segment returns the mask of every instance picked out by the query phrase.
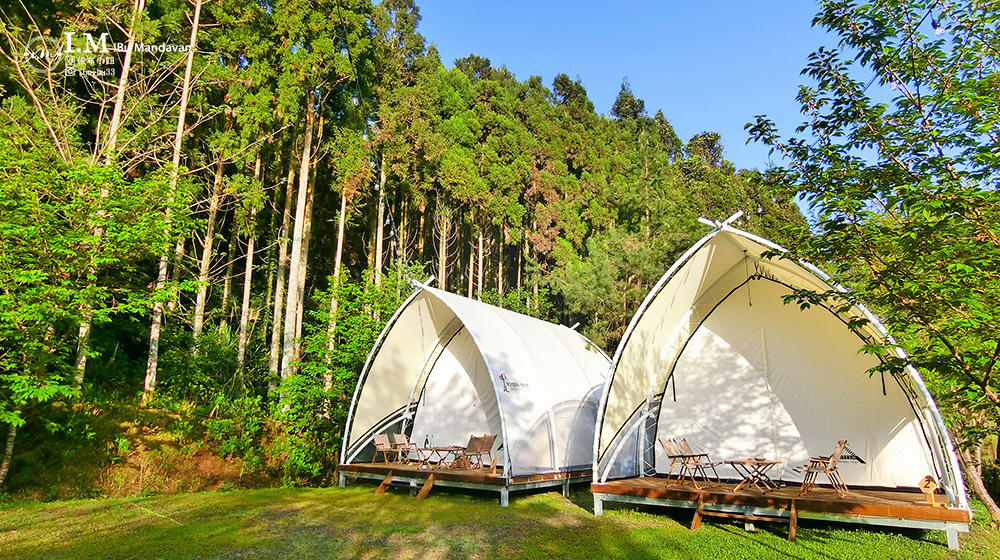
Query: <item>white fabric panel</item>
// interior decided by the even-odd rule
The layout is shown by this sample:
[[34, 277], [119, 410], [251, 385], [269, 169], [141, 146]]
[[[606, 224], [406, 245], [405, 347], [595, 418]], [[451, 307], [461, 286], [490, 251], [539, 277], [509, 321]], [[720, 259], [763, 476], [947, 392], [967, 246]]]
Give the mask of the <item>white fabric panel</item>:
[[467, 330], [463, 330], [449, 342], [435, 364], [423, 389], [413, 423], [412, 440], [420, 444], [426, 439], [431, 440], [434, 446], [466, 445], [471, 435], [501, 434], [500, 419], [491, 379], [477, 347]]
[[[597, 351], [575, 352], [587, 342], [577, 333], [520, 315], [498, 312], [498, 316], [509, 325], [533, 360], [536, 373], [532, 382], [537, 388], [504, 391], [501, 396], [508, 422], [508, 437], [514, 443], [511, 448], [511, 458], [515, 474], [528, 474], [532, 472], [544, 472], [541, 465], [551, 465], [547, 470], [590, 464], [590, 450], [570, 449], [568, 439], [558, 437], [558, 432], [565, 429], [555, 417], [555, 408], [561, 407], [563, 416], [567, 414], [580, 421], [575, 430], [590, 434], [592, 444], [595, 419], [593, 415], [587, 415], [582, 407], [594, 387], [602, 383], [608, 366], [607, 358]], [[525, 404], [526, 399], [536, 406], [529, 409]], [[568, 455], [570, 451], [577, 452], [575, 458]], [[569, 345], [558, 335], [562, 333]]]
[[360, 393], [352, 422], [349, 442], [344, 443], [349, 448], [364, 434], [391, 413], [407, 404], [414, 383], [431, 351], [438, 342], [438, 335], [456, 315], [442, 302], [429, 294], [421, 293], [413, 300], [388, 333], [371, 366]]
[[587, 469], [591, 468], [596, 414], [598, 403], [594, 400], [587, 399], [582, 403], [574, 401], [566, 403], [566, 406], [558, 406], [554, 408], [550, 420], [555, 440], [555, 448], [563, 454], [557, 459], [564, 468]]
[[[493, 379], [505, 425], [507, 447], [513, 475], [534, 474], [590, 463], [589, 453], [581, 449], [578, 456], [567, 456], [567, 449], [560, 447], [549, 416], [556, 404], [571, 402], [582, 408], [585, 400], [595, 394], [607, 371], [609, 360], [584, 337], [566, 328], [441, 291], [427, 289], [449, 303], [475, 338]], [[594, 416], [574, 413], [574, 417], [590, 423], [581, 426], [577, 429], [593, 432]]]
[[603, 455], [618, 431], [649, 396], [656, 392], [653, 387], [661, 386], [672, 362], [700, 320], [692, 311], [695, 302], [744, 258], [743, 248], [731, 242], [718, 242], [717, 237], [697, 251], [672, 277], [661, 293], [657, 295], [633, 327], [628, 340], [622, 340], [623, 347], [615, 367], [614, 381], [609, 390], [600, 437], [599, 454]]
[[[711, 330], [711, 326], [707, 324], [701, 327], [692, 338], [676, 366], [673, 379], [664, 396], [658, 420], [657, 436], [661, 438], [686, 439], [696, 449], [709, 453], [714, 460], [760, 457], [783, 458], [788, 450], [802, 451], [799, 434], [789, 415], [774, 400], [765, 377], [766, 363], [762, 344], [750, 342], [742, 352]], [[670, 463], [659, 443], [656, 448], [656, 470], [666, 473]], [[718, 466], [718, 473], [724, 477], [736, 477], [737, 473], [728, 466]], [[676, 383], [677, 401], [673, 402], [672, 385]]]
[[[597, 403], [611, 360], [583, 336], [569, 329], [432, 288], [424, 288], [392, 325], [375, 357], [359, 394], [348, 446], [388, 415], [406, 405], [421, 372], [438, 345], [445, 344], [422, 387], [415, 387], [419, 398], [412, 434], [413, 440], [422, 444], [425, 436], [434, 435], [434, 445], [466, 445], [471, 434], [496, 433], [495, 450], [502, 445], [510, 461], [510, 475], [532, 474], [590, 466]], [[465, 328], [449, 342], [442, 339], [455, 330], [446, 328], [456, 317]], [[504, 454], [493, 453], [503, 462]]]
[[[658, 429], [659, 437], [685, 437], [718, 460], [764, 456], [783, 460], [782, 468], [773, 472], [786, 480], [802, 480], [790, 467], [806, 463], [811, 455], [828, 455], [840, 439], [848, 439], [850, 448], [868, 463], [841, 462], [840, 471], [849, 485], [914, 487], [923, 476], [935, 473], [933, 462], [908, 399], [892, 379], [886, 379], [886, 395], [882, 394], [881, 377], [870, 377], [867, 370], [878, 363], [875, 357], [857, 353], [863, 342], [826, 308], [813, 307], [805, 310], [781, 302], [790, 289], [770, 280], [753, 280], [720, 304], [692, 339], [674, 370], [678, 402], [673, 402], [669, 389], [662, 403]], [[662, 457], [657, 458], [657, 470], [667, 471]]]

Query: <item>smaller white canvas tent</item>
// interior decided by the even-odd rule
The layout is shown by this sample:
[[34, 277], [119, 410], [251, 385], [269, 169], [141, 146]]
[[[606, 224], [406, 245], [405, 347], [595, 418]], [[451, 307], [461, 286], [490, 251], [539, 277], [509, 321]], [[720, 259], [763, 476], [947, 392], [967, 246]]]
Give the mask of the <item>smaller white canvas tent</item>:
[[371, 463], [374, 450], [372, 444], [375, 433], [407, 433], [413, 442], [436, 446], [465, 445], [472, 434], [497, 434], [493, 455], [498, 458], [507, 488], [528, 476], [550, 473], [589, 473], [597, 404], [610, 361], [606, 354], [575, 330], [421, 285], [390, 319], [367, 359], [351, 404], [342, 449], [341, 464]]
[[[925, 475], [935, 478], [952, 508], [969, 509], [953, 447], [940, 415], [918, 372], [910, 367], [903, 375], [869, 374], [880, 358], [860, 351], [866, 343], [891, 340], [881, 323], [867, 310], [857, 305], [844, 314], [823, 306], [800, 307], [783, 299], [801, 288], [821, 292], [832, 289], [827, 277], [812, 265], [766, 254], [785, 251], [771, 242], [720, 223], [718, 227], [690, 249], [661, 278], [636, 313], [617, 350], [599, 411], [594, 446], [594, 484], [666, 473], [669, 462], [656, 440], [663, 438], [686, 439], [716, 460], [764, 456], [784, 461], [771, 477], [787, 482], [800, 482], [802, 476], [789, 468], [806, 463], [810, 456], [829, 455], [838, 440], [848, 439], [850, 451], [840, 462], [840, 471], [849, 486], [904, 490], [915, 488]], [[863, 318], [869, 321], [857, 331], [848, 328], [848, 321]], [[736, 477], [737, 473], [719, 468], [721, 477]]]

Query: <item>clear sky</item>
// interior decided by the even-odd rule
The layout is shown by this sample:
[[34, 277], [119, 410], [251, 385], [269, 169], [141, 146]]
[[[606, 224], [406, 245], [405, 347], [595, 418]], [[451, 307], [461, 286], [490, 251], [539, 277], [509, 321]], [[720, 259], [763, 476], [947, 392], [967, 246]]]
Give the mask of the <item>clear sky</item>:
[[800, 75], [809, 55], [823, 44], [834, 47], [835, 39], [810, 24], [819, 7], [811, 0], [775, 0], [759, 2], [748, 0], [653, 1], [615, 2], [524, 0], [485, 2], [450, 0], [416, 0], [423, 18], [418, 31], [438, 48], [443, 62], [450, 67], [455, 59], [472, 53], [490, 59], [495, 67], [504, 65], [522, 81], [539, 74], [548, 87], [560, 72], [581, 81], [599, 113], [608, 113], [620, 89], [623, 77], [628, 77], [633, 93], [643, 100], [648, 114], [661, 110], [684, 142], [703, 130], [717, 132], [723, 136], [724, 156], [739, 168], [767, 168], [769, 158], [766, 146], [749, 144], [743, 126], [758, 114], [766, 114], [778, 125], [781, 136], [790, 136], [802, 119], [795, 98], [799, 84], [808, 84], [808, 78]]

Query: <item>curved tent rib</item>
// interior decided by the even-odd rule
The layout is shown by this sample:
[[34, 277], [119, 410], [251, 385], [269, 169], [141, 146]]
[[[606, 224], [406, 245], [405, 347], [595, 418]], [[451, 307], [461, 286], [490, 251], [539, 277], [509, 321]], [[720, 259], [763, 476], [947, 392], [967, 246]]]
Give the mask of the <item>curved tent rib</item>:
[[[809, 388], [802, 385], [806, 378], [822, 382], [825, 371], [853, 372], [865, 360], [856, 356], [862, 340], [873, 339], [896, 344], [872, 312], [857, 304], [847, 317], [825, 308], [795, 315], [783, 308], [782, 295], [796, 289], [847, 291], [813, 265], [779, 257], [765, 258], [764, 254], [786, 252], [783, 248], [762, 238], [720, 223], [715, 229], [690, 248], [655, 285], [631, 321], [615, 355], [598, 411], [593, 453], [594, 482], [602, 483], [610, 478], [642, 476], [644, 438], [641, 427], [654, 420], [660, 430], [694, 430], [708, 443], [717, 445], [716, 454], [732, 448], [733, 433], [713, 433], [731, 428], [704, 426], [699, 414], [718, 418], [719, 407], [728, 407], [746, 416], [756, 415], [751, 408], [692, 400], [696, 394], [705, 399], [710, 395], [705, 388], [692, 388], [690, 383], [718, 380], [704, 377], [703, 371], [713, 371], [733, 383], [759, 379], [759, 396], [760, 424], [770, 424], [771, 440], [777, 439], [779, 419], [786, 421], [784, 438], [798, 438], [799, 453], [805, 453], [802, 437], [816, 441], [822, 420], [804, 417], [802, 404], [810, 401]], [[873, 445], [892, 445], [927, 458], [923, 464], [939, 476], [952, 504], [967, 508], [967, 499], [960, 479], [956, 456], [940, 415], [917, 370], [908, 367], [906, 375], [897, 379], [886, 398], [898, 403], [904, 398], [908, 412], [888, 434], [874, 435]], [[782, 346], [776, 337], [792, 323], [832, 337], [820, 343], [830, 357], [840, 351], [841, 360], [835, 365], [802, 364], [803, 352]], [[879, 456], [879, 467], [854, 468], [855, 476], [875, 484], [900, 485], [891, 460]], [[869, 323], [854, 339], [842, 333], [850, 316], [868, 319]], [[672, 396], [663, 394], [671, 381], [684, 402], [674, 407]], [[719, 373], [720, 364], [711, 364], [712, 356], [738, 360]], [[868, 366], [850, 379], [863, 386]], [[782, 335], [803, 342], [804, 332]], [[774, 393], [774, 381], [785, 393], [784, 400]], [[787, 405], [797, 411], [794, 418], [788, 416]], [[757, 301], [754, 291], [770, 298]], [[675, 369], [681, 368], [681, 389]], [[849, 403], [852, 410], [861, 410], [858, 403]], [[827, 348], [835, 337], [839, 346]], [[730, 373], [734, 367], [746, 373]], [[801, 364], [803, 371], [790, 371]], [[748, 392], [739, 398], [749, 400]]]
[[[347, 457], [349, 448], [346, 444], [349, 440], [357, 402], [359, 395], [371, 366], [372, 361], [385, 340], [386, 336], [403, 312], [420, 293], [423, 287], [418, 287], [413, 291], [388, 320], [376, 340], [364, 363], [361, 374], [352, 397], [352, 403], [345, 424], [344, 443], [341, 447], [340, 463], [348, 462]], [[433, 278], [428, 279], [427, 283], [432, 282]]]

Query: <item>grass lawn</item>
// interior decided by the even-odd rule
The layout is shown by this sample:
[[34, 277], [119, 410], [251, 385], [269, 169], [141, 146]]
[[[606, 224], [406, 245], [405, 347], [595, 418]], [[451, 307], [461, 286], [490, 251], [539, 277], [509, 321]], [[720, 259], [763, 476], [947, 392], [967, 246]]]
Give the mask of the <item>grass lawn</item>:
[[725, 560], [775, 558], [891, 558], [911, 560], [926, 558], [997, 558], [1000, 554], [1000, 536], [979, 513], [971, 534], [961, 536], [963, 550], [956, 553], [947, 549], [943, 531], [885, 531], [802, 521], [796, 542], [786, 541], [787, 526], [763, 523], [754, 534], [743, 531], [742, 525], [709, 519], [696, 531], [687, 530], [691, 512], [659, 508], [642, 512], [631, 508], [607, 509], [601, 518], [592, 516], [592, 497], [582, 485], [569, 500], [556, 493], [514, 495], [508, 508], [499, 508], [495, 494], [467, 494], [436, 488], [426, 500], [416, 502], [405, 489], [393, 489], [381, 496], [372, 495], [374, 486], [360, 483], [345, 489], [273, 489], [181, 494], [125, 499], [82, 500], [53, 503], [8, 503], [0, 506], [0, 558], [120, 559], [233, 558], [389, 558], [393, 559], [460, 558], [718, 558]]

